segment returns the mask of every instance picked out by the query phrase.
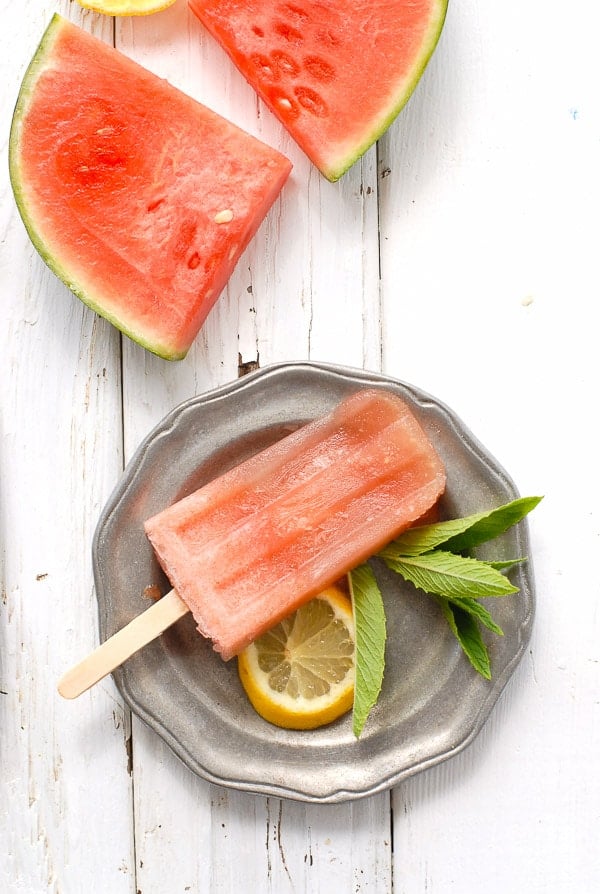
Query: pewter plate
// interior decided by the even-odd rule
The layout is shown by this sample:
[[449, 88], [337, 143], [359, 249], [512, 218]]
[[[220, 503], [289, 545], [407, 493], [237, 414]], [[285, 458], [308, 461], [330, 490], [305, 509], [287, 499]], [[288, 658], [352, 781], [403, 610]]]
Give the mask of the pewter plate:
[[[484, 723], [528, 644], [534, 613], [534, 591], [531, 564], [527, 561], [510, 572], [519, 594], [495, 600], [489, 606], [506, 635], [487, 639], [493, 667], [493, 682], [486, 681], [473, 671], [450, 633], [434, 601], [377, 564], [377, 573], [384, 597], [388, 628], [386, 671], [380, 698], [358, 742], [352, 734], [350, 714], [320, 731], [298, 732], [279, 729], [262, 720], [249, 704], [238, 680], [235, 660], [225, 664], [197, 632], [190, 614], [130, 659], [114, 675], [116, 685], [130, 708], [164, 739], [190, 769], [206, 780], [242, 790], [312, 802], [340, 802], [373, 794], [458, 753], [472, 741]], [[519, 496], [511, 479], [448, 407], [415, 387], [378, 374], [334, 366], [303, 362], [274, 365], [179, 405], [144, 439], [102, 514], [94, 537], [93, 554], [101, 639], [106, 639], [148, 606], [147, 587], [169, 588], [143, 532], [143, 520], [310, 420], [324, 414], [348, 394], [366, 386], [388, 389], [409, 402], [447, 466], [448, 483], [443, 505], [444, 516], [455, 517], [492, 508]], [[479, 557], [501, 559], [529, 556], [527, 528], [523, 522], [489, 545]]]

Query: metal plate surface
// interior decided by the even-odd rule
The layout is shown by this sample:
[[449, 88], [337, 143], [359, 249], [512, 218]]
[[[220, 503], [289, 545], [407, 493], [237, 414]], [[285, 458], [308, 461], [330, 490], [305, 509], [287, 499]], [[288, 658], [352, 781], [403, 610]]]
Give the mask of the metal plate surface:
[[[509, 572], [520, 593], [494, 601], [489, 606], [506, 635], [487, 637], [494, 677], [490, 683], [474, 672], [455, 642], [435, 602], [378, 565], [377, 572], [384, 597], [388, 628], [385, 680], [380, 698], [358, 742], [352, 734], [350, 715], [317, 731], [288, 731], [269, 725], [253, 711], [239, 683], [235, 660], [225, 664], [196, 630], [190, 614], [130, 659], [114, 675], [116, 685], [129, 707], [163, 738], [191, 770], [209, 781], [247, 791], [313, 802], [339, 802], [376, 793], [461, 751], [478, 734], [530, 640], [534, 611], [534, 587], [530, 560]], [[448, 483], [442, 506], [444, 517], [458, 517], [497, 506], [519, 496], [512, 480], [448, 407], [411, 385], [377, 374], [336, 366], [303, 362], [272, 365], [174, 408], [140, 445], [100, 518], [92, 546], [102, 641], [148, 607], [147, 588], [158, 585], [163, 593], [170, 589], [143, 531], [143, 520], [310, 420], [324, 414], [349, 393], [368, 386], [391, 390], [410, 404], [447, 466]], [[529, 555], [527, 527], [523, 521], [478, 554], [483, 558], [506, 559]]]

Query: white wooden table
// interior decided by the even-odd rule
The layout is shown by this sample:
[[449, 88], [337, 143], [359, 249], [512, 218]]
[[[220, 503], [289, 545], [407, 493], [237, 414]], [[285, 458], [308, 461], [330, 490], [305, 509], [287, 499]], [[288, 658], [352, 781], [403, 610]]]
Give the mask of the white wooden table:
[[[0, 304], [2, 603], [0, 607], [0, 891], [38, 894], [177, 894], [185, 892], [341, 892], [586, 894], [596, 890], [600, 876], [600, 674], [598, 423], [598, 234], [600, 199], [600, 69], [597, 44], [600, 15], [592, 2], [453, 0], [439, 47], [410, 103], [383, 139], [335, 186], [315, 171], [188, 11], [184, 0], [154, 17], [115, 21], [82, 11], [68, 0], [0, 2], [2, 113]], [[98, 636], [90, 547], [98, 515], [140, 439], [181, 400], [236, 378], [240, 364], [308, 358], [379, 370], [419, 386], [449, 404], [513, 476], [521, 493], [547, 495], [529, 521], [539, 606], [531, 645], [481, 733], [462, 754], [383, 794], [338, 806], [318, 806], [241, 793], [209, 784], [189, 772], [155, 734], [126, 710], [110, 678], [73, 703], [60, 700], [55, 684], [64, 669], [96, 645]], [[169, 364], [144, 352], [79, 303], [42, 263], [25, 233], [12, 198], [5, 160], [11, 115], [21, 78], [51, 15], [57, 10], [287, 154], [295, 164], [291, 180], [243, 258], [184, 363]]]

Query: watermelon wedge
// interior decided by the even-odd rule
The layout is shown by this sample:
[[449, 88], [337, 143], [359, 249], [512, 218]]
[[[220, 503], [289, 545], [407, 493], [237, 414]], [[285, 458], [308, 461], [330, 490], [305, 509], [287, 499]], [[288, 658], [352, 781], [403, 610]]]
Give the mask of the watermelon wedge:
[[334, 182], [384, 133], [410, 97], [437, 43], [445, 18], [448, 0], [330, 0], [295, 0], [289, 3], [278, 0], [189, 0], [189, 7], [224, 48], [238, 68], [324, 176]]
[[79, 298], [137, 342], [167, 360], [183, 358], [243, 252], [288, 177], [292, 164], [281, 155], [73, 24], [55, 14], [25, 75], [14, 114], [9, 147], [11, 181], [18, 208], [34, 245], [46, 263]]

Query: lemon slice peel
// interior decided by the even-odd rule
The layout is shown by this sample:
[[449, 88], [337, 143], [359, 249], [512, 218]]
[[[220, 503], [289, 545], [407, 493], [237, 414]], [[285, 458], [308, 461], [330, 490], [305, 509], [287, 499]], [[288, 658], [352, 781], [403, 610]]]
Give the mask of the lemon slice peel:
[[79, 5], [83, 8], [102, 14], [117, 16], [138, 16], [149, 15], [163, 10], [174, 4], [175, 0], [78, 0]]

